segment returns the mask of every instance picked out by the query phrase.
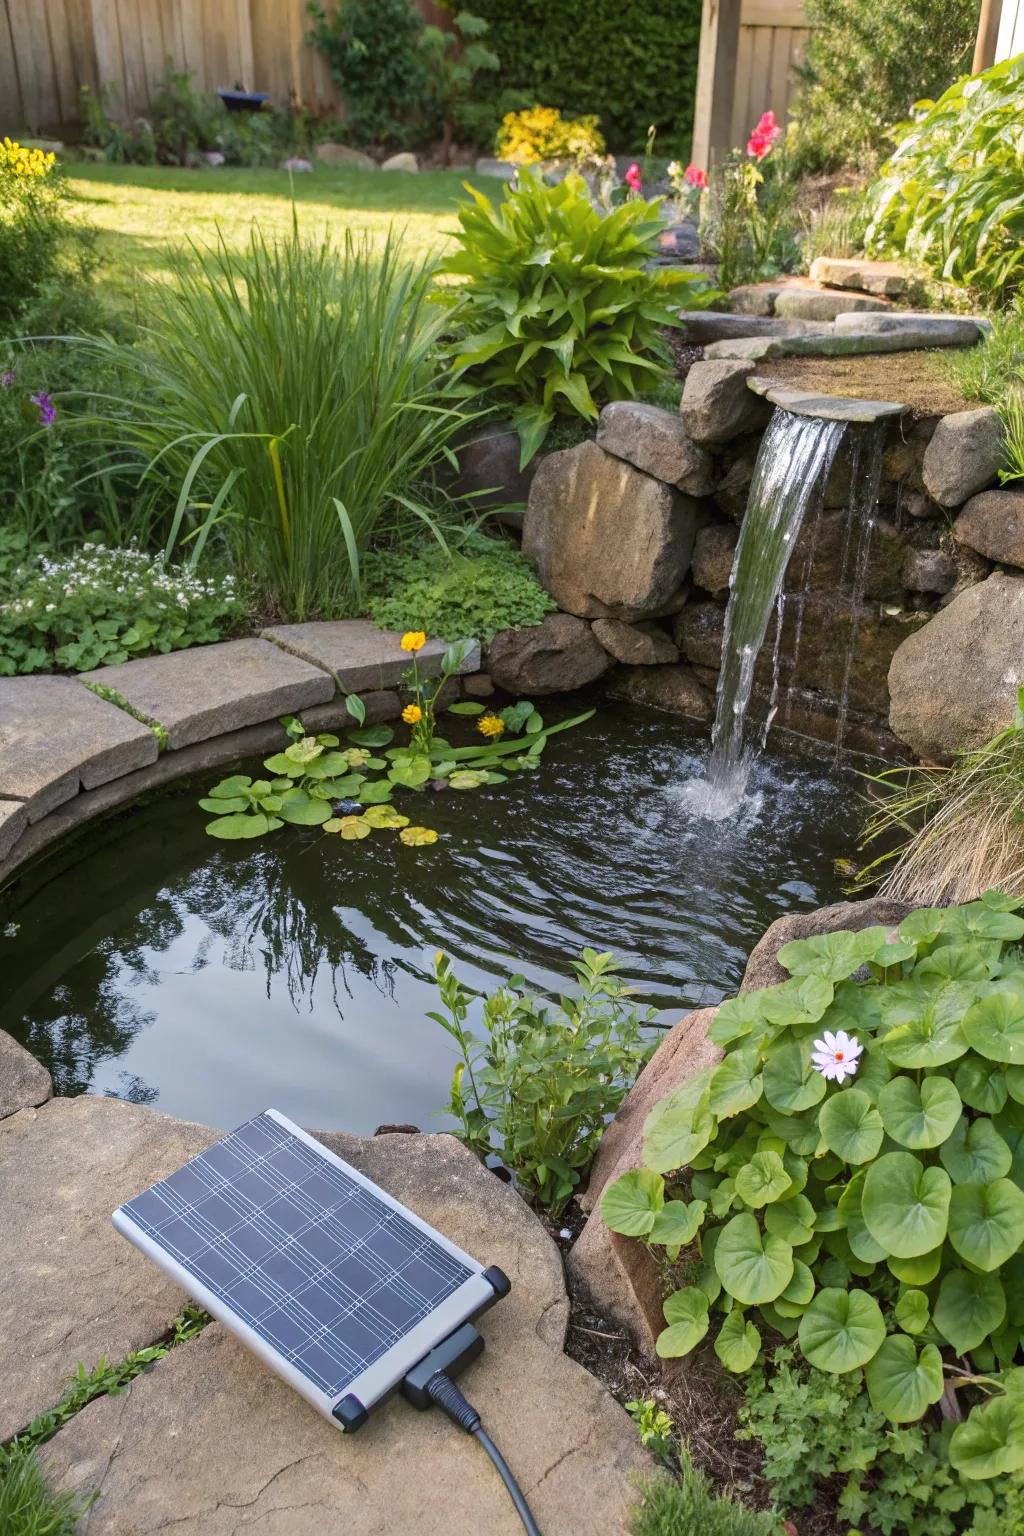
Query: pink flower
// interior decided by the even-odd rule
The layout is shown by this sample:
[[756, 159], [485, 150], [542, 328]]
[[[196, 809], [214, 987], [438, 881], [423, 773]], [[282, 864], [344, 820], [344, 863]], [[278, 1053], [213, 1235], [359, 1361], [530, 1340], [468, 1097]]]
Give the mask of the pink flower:
[[694, 164], [691, 163], [686, 169], [684, 173], [685, 180], [692, 186], [699, 189], [705, 189], [708, 184], [708, 179], [707, 172], [699, 168]]
[[772, 110], [762, 114], [747, 143], [747, 154], [758, 160], [763, 159], [769, 152], [773, 144], [782, 131]]
[[634, 162], [626, 171], [624, 179], [627, 186], [634, 192], [639, 193], [642, 189], [642, 180], [640, 170], [638, 164]]

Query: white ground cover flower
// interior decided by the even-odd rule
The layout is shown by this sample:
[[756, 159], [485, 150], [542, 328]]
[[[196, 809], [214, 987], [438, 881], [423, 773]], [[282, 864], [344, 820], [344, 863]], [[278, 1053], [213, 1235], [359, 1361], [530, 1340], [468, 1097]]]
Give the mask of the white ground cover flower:
[[846, 1077], [856, 1075], [863, 1049], [856, 1036], [849, 1035], [843, 1030], [833, 1032], [826, 1030], [821, 1038], [815, 1040], [812, 1061], [814, 1066], [826, 1079], [842, 1083]]

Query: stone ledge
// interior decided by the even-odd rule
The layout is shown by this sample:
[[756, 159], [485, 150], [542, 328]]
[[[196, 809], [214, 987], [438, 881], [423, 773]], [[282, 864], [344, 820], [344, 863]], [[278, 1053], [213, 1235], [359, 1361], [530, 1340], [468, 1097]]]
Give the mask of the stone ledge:
[[[401, 648], [399, 633], [382, 631], [369, 620], [356, 619], [273, 626], [261, 631], [261, 639], [272, 643], [283, 651], [336, 677], [342, 690], [351, 693], [396, 687], [412, 666], [412, 655]], [[438, 677], [447, 645], [442, 640], [429, 639], [416, 656], [420, 677]], [[480, 646], [474, 641], [457, 673], [472, 673], [480, 669]]]
[[0, 1031], [0, 1121], [22, 1110], [37, 1107], [52, 1098], [52, 1082], [49, 1072], [21, 1045], [4, 1031]]
[[805, 392], [774, 384], [770, 379], [754, 375], [747, 380], [747, 388], [770, 403], [793, 414], [829, 420], [866, 424], [903, 415], [909, 408], [903, 404]]

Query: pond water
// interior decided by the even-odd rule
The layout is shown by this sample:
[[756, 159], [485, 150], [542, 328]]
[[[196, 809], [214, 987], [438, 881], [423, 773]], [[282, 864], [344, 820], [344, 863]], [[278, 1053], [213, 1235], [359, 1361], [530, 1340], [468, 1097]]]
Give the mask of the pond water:
[[585, 943], [617, 952], [632, 983], [667, 1026], [690, 1007], [718, 1000], [736, 987], [749, 949], [774, 917], [842, 898], [835, 858], [851, 853], [860, 813], [857, 777], [806, 751], [768, 754], [755, 772], [749, 800], [737, 819], [719, 824], [688, 817], [678, 787], [704, 769], [707, 734], [664, 715], [612, 702], [582, 727], [553, 738], [540, 772], [471, 793], [437, 795], [418, 814], [443, 835], [433, 848], [406, 849], [391, 832], [350, 844], [312, 829], [285, 827], [262, 842], [226, 844], [208, 838], [194, 783], [106, 820], [24, 877], [0, 901], [0, 1023], [51, 1068], [58, 1092], [117, 1095], [225, 1129], [272, 1104], [303, 1125], [368, 1133], [384, 1121], [441, 1129], [453, 1059], [450, 1038], [425, 1015], [437, 1005], [431, 959], [443, 946], [468, 984], [484, 989], [519, 971], [540, 988], [558, 992], [569, 975], [569, 962]]

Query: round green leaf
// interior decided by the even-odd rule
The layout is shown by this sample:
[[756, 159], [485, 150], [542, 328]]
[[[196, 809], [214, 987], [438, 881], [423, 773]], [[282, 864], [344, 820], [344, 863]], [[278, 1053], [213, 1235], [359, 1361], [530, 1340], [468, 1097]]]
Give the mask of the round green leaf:
[[969, 1121], [963, 1116], [940, 1149], [939, 1158], [955, 1182], [960, 1183], [974, 1182], [983, 1183], [1006, 1176], [1012, 1165], [1012, 1153], [989, 1119], [981, 1118]]
[[946, 1140], [957, 1123], [962, 1109], [960, 1095], [948, 1079], [938, 1076], [926, 1076], [920, 1084], [910, 1077], [899, 1075], [890, 1080], [879, 1092], [878, 1105], [885, 1131], [894, 1140], [907, 1147], [921, 1149], [937, 1146]]
[[664, 1206], [664, 1179], [650, 1169], [642, 1168], [626, 1172], [607, 1187], [601, 1196], [600, 1209], [602, 1218], [609, 1229], [626, 1236], [639, 1237], [650, 1234], [658, 1214]]
[[999, 985], [969, 1008], [963, 1019], [963, 1032], [971, 1047], [984, 1057], [995, 1062], [1024, 1066], [1024, 991], [1012, 985]]
[[[1024, 1066], [1007, 1066], [1004, 1070], [1004, 1075], [1008, 1092], [1010, 1096], [1016, 1103], [1024, 1105]], [[988, 1111], [993, 1114], [998, 1111]]]
[[953, 1269], [944, 1274], [933, 1313], [934, 1325], [959, 1355], [978, 1346], [1002, 1324], [1006, 1311], [1006, 1301], [1003, 1286], [995, 1275]]
[[995, 908], [991, 904], [980, 900], [947, 909], [943, 928], [946, 933], [961, 935], [971, 938], [1007, 941], [1016, 941], [1024, 937], [1024, 921], [1007, 910]]
[[927, 986], [916, 980], [909, 980], [884, 989], [881, 1000], [884, 1029], [878, 1044], [896, 1067], [913, 1069], [935, 1067], [957, 1059], [965, 1053], [968, 1044], [962, 1025], [965, 1012], [974, 1000], [976, 990], [973, 984], [951, 981], [936, 987]]
[[864, 1365], [875, 1355], [886, 1336], [885, 1322], [877, 1302], [868, 1292], [858, 1289], [848, 1291], [827, 1287], [816, 1295], [800, 1321], [799, 1342], [804, 1355], [812, 1366], [834, 1374], [843, 1374]]
[[731, 1117], [753, 1106], [761, 1098], [762, 1086], [758, 1052], [752, 1048], [732, 1051], [715, 1070], [710, 1081], [709, 1106], [712, 1113], [721, 1118]]
[[657, 1214], [649, 1235], [650, 1241], [671, 1248], [679, 1249], [691, 1243], [699, 1230], [707, 1209], [706, 1202], [697, 1199], [688, 1203], [680, 1200], [669, 1200]]
[[991, 974], [991, 960], [998, 956], [999, 944], [994, 945], [995, 957], [987, 944], [950, 943], [942, 946], [918, 962], [913, 973], [915, 979], [926, 981], [930, 978], [940, 980], [987, 981]]
[[761, 1344], [761, 1336], [754, 1324], [746, 1320], [742, 1309], [737, 1307], [728, 1314], [723, 1323], [714, 1347], [716, 1354], [725, 1368], [734, 1373], [747, 1372], [755, 1363]]
[[284, 824], [278, 817], [258, 814], [232, 814], [218, 818], [208, 823], [205, 829], [207, 834], [225, 840], [240, 840], [260, 837]]
[[709, 1108], [709, 1085], [714, 1069], [709, 1068], [681, 1084], [653, 1107], [644, 1124], [644, 1162], [650, 1169], [664, 1173], [686, 1165], [707, 1146], [715, 1130], [716, 1122]]
[[866, 1093], [854, 1086], [837, 1092], [823, 1103], [819, 1112], [819, 1125], [822, 1139], [827, 1147], [847, 1163], [856, 1164], [868, 1162], [878, 1154], [884, 1138], [883, 1120]]
[[281, 797], [279, 815], [282, 820], [293, 825], [313, 826], [320, 825], [331, 818], [331, 809], [328, 803], [322, 799], [312, 798], [300, 789], [293, 789], [285, 792]]
[[832, 983], [818, 976], [806, 976], [760, 990], [762, 1016], [769, 1022], [786, 1027], [818, 1022], [833, 1001], [834, 991]]
[[776, 957], [781, 965], [793, 975], [815, 975], [834, 983], [849, 977], [870, 959], [887, 942], [888, 930], [880, 925], [855, 932], [842, 931], [812, 936], [808, 939], [792, 941], [782, 946]]
[[816, 1289], [813, 1275], [808, 1265], [800, 1260], [794, 1259], [794, 1275], [778, 1300], [804, 1307], [810, 1302]]
[[215, 798], [211, 797], [198, 800], [198, 804], [200, 808], [210, 813], [220, 816], [248, 811], [252, 801], [246, 796], [239, 796], [231, 797], [223, 796]]
[[752, 1032], [763, 1030], [765, 1022], [761, 1007], [764, 988], [742, 993], [721, 1003], [709, 1028], [708, 1035], [712, 1042], [724, 1047]]
[[891, 1152], [877, 1159], [867, 1170], [861, 1198], [861, 1210], [870, 1235], [890, 1254], [907, 1259], [927, 1253], [940, 1244], [946, 1234], [951, 1185], [948, 1172], [938, 1167], [925, 1168], [910, 1152]]
[[922, 1332], [928, 1324], [930, 1315], [928, 1300], [926, 1293], [915, 1288], [903, 1292], [897, 1300], [894, 1309], [894, 1315], [899, 1326], [908, 1334], [917, 1334]]
[[899, 926], [900, 937], [916, 944], [932, 942], [943, 929], [947, 916], [947, 908], [918, 908], [909, 914]]
[[950, 1439], [949, 1454], [951, 1465], [962, 1477], [970, 1479], [989, 1479], [1024, 1470], [1024, 1401], [1014, 1396], [1001, 1396], [974, 1407], [966, 1421], [956, 1426]]
[[999, 1178], [989, 1183], [957, 1183], [952, 1192], [949, 1211], [949, 1240], [956, 1252], [968, 1263], [985, 1272], [996, 1270], [1024, 1244], [1024, 1193], [1009, 1179]]
[[774, 1108], [786, 1114], [800, 1113], [820, 1103], [826, 1092], [826, 1080], [813, 1066], [810, 1043], [792, 1041], [774, 1052], [765, 1063], [762, 1074], [765, 1097]]
[[815, 1209], [805, 1196], [798, 1194], [769, 1205], [766, 1209], [764, 1218], [766, 1230], [781, 1238], [795, 1248], [809, 1242], [813, 1237], [815, 1222]]
[[721, 1231], [715, 1250], [715, 1267], [725, 1289], [740, 1302], [749, 1305], [758, 1305], [775, 1300], [789, 1284], [795, 1269], [791, 1245], [770, 1233], [762, 1234], [755, 1216], [746, 1212], [733, 1217]]
[[1012, 1068], [1005, 1069], [999, 1064], [971, 1055], [962, 1060], [958, 1066], [954, 1080], [962, 1100], [972, 1108], [986, 1114], [996, 1113], [1004, 1107], [1008, 1093], [1008, 1077], [1010, 1072], [1024, 1070]]
[[777, 1152], [768, 1150], [755, 1153], [750, 1160], [737, 1171], [735, 1178], [736, 1191], [748, 1206], [760, 1208], [780, 1199], [790, 1188], [792, 1182], [781, 1157]]
[[942, 1361], [939, 1351], [933, 1344], [925, 1344], [919, 1354], [913, 1340], [902, 1334], [895, 1334], [885, 1339], [877, 1353], [868, 1363], [865, 1370], [865, 1378], [872, 1405], [896, 1424], [919, 1420], [931, 1405], [941, 1398], [944, 1388]]
[[939, 1247], [930, 1253], [909, 1258], [898, 1258], [890, 1256], [887, 1261], [889, 1270], [903, 1284], [914, 1286], [928, 1284], [936, 1277], [941, 1267], [943, 1249]]
[[656, 1343], [656, 1353], [663, 1358], [676, 1358], [690, 1353], [707, 1332], [709, 1325], [709, 1301], [707, 1296], [700, 1288], [690, 1286], [676, 1291], [669, 1296], [664, 1305], [664, 1315], [669, 1326], [659, 1334]]

